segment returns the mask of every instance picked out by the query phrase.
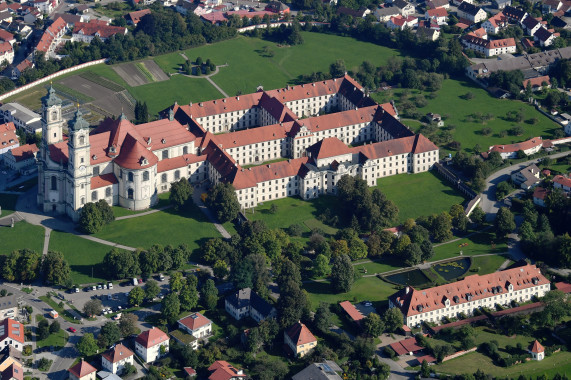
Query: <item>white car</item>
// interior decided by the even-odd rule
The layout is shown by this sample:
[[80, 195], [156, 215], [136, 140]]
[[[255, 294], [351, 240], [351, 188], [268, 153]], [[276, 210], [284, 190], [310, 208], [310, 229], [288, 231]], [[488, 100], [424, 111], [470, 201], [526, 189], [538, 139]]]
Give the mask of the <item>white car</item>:
[[113, 285], [110, 281], [108, 284], [108, 289], [113, 289]]

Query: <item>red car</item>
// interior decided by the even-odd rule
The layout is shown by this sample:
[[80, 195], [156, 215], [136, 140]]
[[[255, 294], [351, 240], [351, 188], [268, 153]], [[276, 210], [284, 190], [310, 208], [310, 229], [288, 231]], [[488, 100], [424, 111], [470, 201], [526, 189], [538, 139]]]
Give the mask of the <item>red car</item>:
[[68, 330], [69, 331], [73, 333], [77, 332], [76, 331], [76, 329], [72, 327], [69, 327]]

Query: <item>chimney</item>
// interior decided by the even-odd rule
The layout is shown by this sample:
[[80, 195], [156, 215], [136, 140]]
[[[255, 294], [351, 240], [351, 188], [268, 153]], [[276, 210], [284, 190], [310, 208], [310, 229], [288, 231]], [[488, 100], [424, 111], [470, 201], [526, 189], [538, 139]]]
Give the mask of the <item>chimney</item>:
[[408, 285], [405, 289], [405, 294], [408, 294], [410, 290], [410, 288]]

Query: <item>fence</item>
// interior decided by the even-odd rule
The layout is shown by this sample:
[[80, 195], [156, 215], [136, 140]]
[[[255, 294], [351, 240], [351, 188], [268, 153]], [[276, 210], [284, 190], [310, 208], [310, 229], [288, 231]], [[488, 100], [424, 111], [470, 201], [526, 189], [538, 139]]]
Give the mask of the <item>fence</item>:
[[6, 93], [0, 96], [0, 101], [4, 101], [3, 100], [42, 83], [44, 83], [65, 74], [81, 69], [98, 64], [105, 63], [108, 59], [101, 59], [88, 62], [68, 68], [47, 76], [13, 90]]
[[453, 183], [456, 188], [460, 191], [467, 196], [471, 198], [475, 198], [478, 194], [469, 187], [451, 171], [446, 168], [440, 163], [436, 163], [435, 166], [438, 172], [446, 178], [449, 182]]
[[[267, 24], [259, 24], [257, 25], [252, 25], [250, 26], [237, 29], [237, 33], [242, 33], [253, 30], [258, 28], [263, 29], [267, 28]], [[292, 21], [283, 21], [281, 22], [275, 22], [270, 24], [271, 29], [272, 28], [276, 28], [282, 26], [280, 25], [290, 26], [292, 25]], [[312, 22], [309, 24], [314, 25], [329, 25], [329, 23], [317, 22]], [[300, 22], [300, 25], [303, 26], [305, 25], [305, 22]]]

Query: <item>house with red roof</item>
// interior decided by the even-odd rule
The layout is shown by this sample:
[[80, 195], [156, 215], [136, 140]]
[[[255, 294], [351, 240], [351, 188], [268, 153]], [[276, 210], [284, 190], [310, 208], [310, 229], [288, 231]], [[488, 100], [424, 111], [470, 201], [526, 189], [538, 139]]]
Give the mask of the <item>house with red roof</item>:
[[540, 344], [538, 340], [535, 340], [534, 342], [529, 349], [529, 353], [530, 352], [532, 356], [532, 360], [536, 360], [539, 361], [543, 360], [545, 355], [545, 351], [544, 347]]
[[472, 33], [462, 36], [461, 40], [464, 46], [469, 49], [482, 53], [487, 57], [503, 54], [514, 53], [516, 52], [516, 43], [514, 38], [491, 40], [479, 37]]
[[9, 122], [0, 125], [0, 162], [6, 153], [12, 149], [19, 147], [19, 139], [16, 133], [16, 128], [13, 122]]
[[513, 158], [517, 157], [517, 152], [521, 150], [527, 155], [535, 154], [543, 147], [544, 143], [541, 137], [535, 137], [520, 143], [496, 145], [490, 147], [488, 153], [495, 151], [500, 153], [502, 159]]
[[198, 339], [205, 338], [212, 334], [212, 321], [207, 318], [200, 313], [196, 312], [189, 315], [179, 320], [178, 323], [179, 329], [184, 331]]
[[394, 29], [403, 30], [406, 28], [412, 29], [416, 25], [418, 24], [418, 20], [416, 17], [412, 16], [406, 16], [398, 15], [400, 16], [390, 17], [390, 18], [386, 25], [388, 29]]
[[105, 370], [110, 372], [114, 374], [118, 374], [122, 373], [127, 363], [133, 365], [134, 361], [134, 356], [133, 352], [123, 345], [124, 344], [119, 343], [109, 350], [105, 352], [101, 355], [102, 359], [102, 366]]
[[96, 380], [96, 373], [97, 371], [95, 367], [94, 367], [83, 359], [82, 359], [76, 364], [68, 369], [69, 375], [69, 380]]
[[545, 207], [545, 200], [547, 196], [550, 192], [550, 190], [538, 186], [534, 188], [533, 199], [533, 203], [541, 207]]
[[365, 316], [349, 301], [344, 301], [339, 303], [339, 305], [347, 314], [351, 320], [358, 324], [359, 324], [364, 320]]
[[135, 340], [135, 352], [147, 363], [153, 362], [169, 351], [169, 338], [167, 334], [161, 330], [153, 326], [152, 328], [139, 334]]
[[445, 8], [441, 7], [437, 7], [439, 8], [429, 9], [425, 12], [425, 19], [429, 21], [433, 22], [439, 25], [443, 25], [447, 22], [448, 12]]
[[522, 83], [523, 88], [526, 89], [529, 82], [530, 86], [531, 84], [532, 91], [539, 91], [543, 89], [544, 83], [547, 83], [546, 88], [551, 88], [550, 79], [549, 75], [545, 75], [533, 78], [525, 79]]
[[501, 30], [508, 26], [508, 17], [504, 16], [503, 12], [499, 12], [482, 23], [481, 26], [485, 29], [487, 33], [497, 34]]
[[239, 380], [244, 379], [247, 377], [241, 369], [237, 369], [226, 361], [216, 361], [207, 369], [210, 373], [208, 380]]
[[129, 24], [133, 25], [137, 25], [141, 20], [144, 16], [151, 14], [151, 10], [149, 9], [142, 9], [144, 10], [140, 10], [128, 13], [125, 17], [128, 23]]
[[13, 34], [9, 32], [4, 29], [0, 29], [0, 40], [7, 42], [9, 42], [12, 46], [16, 41], [16, 40]]
[[34, 68], [34, 63], [27, 59], [24, 59], [24, 60], [14, 67], [13, 66], [11, 78], [14, 80], [19, 78], [24, 71], [30, 68]]
[[416, 341], [416, 337], [410, 338], [395, 342], [390, 344], [390, 346], [395, 352], [398, 356], [407, 355], [412, 355], [418, 352], [424, 348], [419, 346]]
[[36, 52], [44, 53], [44, 59], [48, 59], [51, 57], [55, 56], [55, 52], [58, 46], [64, 42], [62, 39], [63, 35], [67, 32], [67, 24], [63, 18], [59, 17], [45, 30], [36, 47]]
[[2, 62], [8, 64], [8, 65], [13, 63], [14, 57], [14, 50], [12, 44], [9, 42], [3, 41], [5, 42], [0, 42], [0, 63]]
[[113, 26], [107, 24], [109, 23], [96, 19], [92, 19], [86, 23], [79, 22], [74, 24], [74, 28], [72, 34], [72, 41], [77, 42], [77, 41], [89, 44], [96, 37], [104, 41], [110, 37], [116, 35], [123, 35], [127, 34], [127, 27]]
[[25, 342], [24, 329], [23, 324], [19, 322], [10, 318], [5, 318], [0, 324], [0, 347], [4, 348], [4, 347], [9, 345], [21, 352], [23, 348]]
[[34, 144], [27, 144], [14, 148], [4, 155], [4, 161], [5, 165], [16, 171], [23, 174], [26, 173], [28, 174], [36, 170], [36, 156], [39, 151], [38, 147]]
[[552, 179], [554, 188], [557, 188], [562, 190], [567, 193], [571, 192], [571, 179], [568, 177], [561, 175], [557, 175]]
[[469, 275], [462, 280], [439, 286], [420, 290], [408, 286], [389, 297], [389, 308], [398, 307], [403, 314], [405, 326], [413, 327], [425, 322], [439, 323], [445, 317], [452, 318], [461, 313], [471, 315], [474, 309], [484, 307], [493, 308], [496, 304], [505, 305], [512, 301], [521, 302], [529, 301], [533, 297], [540, 298], [550, 291], [550, 283], [535, 265], [528, 265], [509, 269], [484, 275]]
[[305, 325], [299, 321], [284, 331], [284, 343], [289, 353], [293, 354], [294, 357], [303, 357], [317, 346], [317, 339]]

